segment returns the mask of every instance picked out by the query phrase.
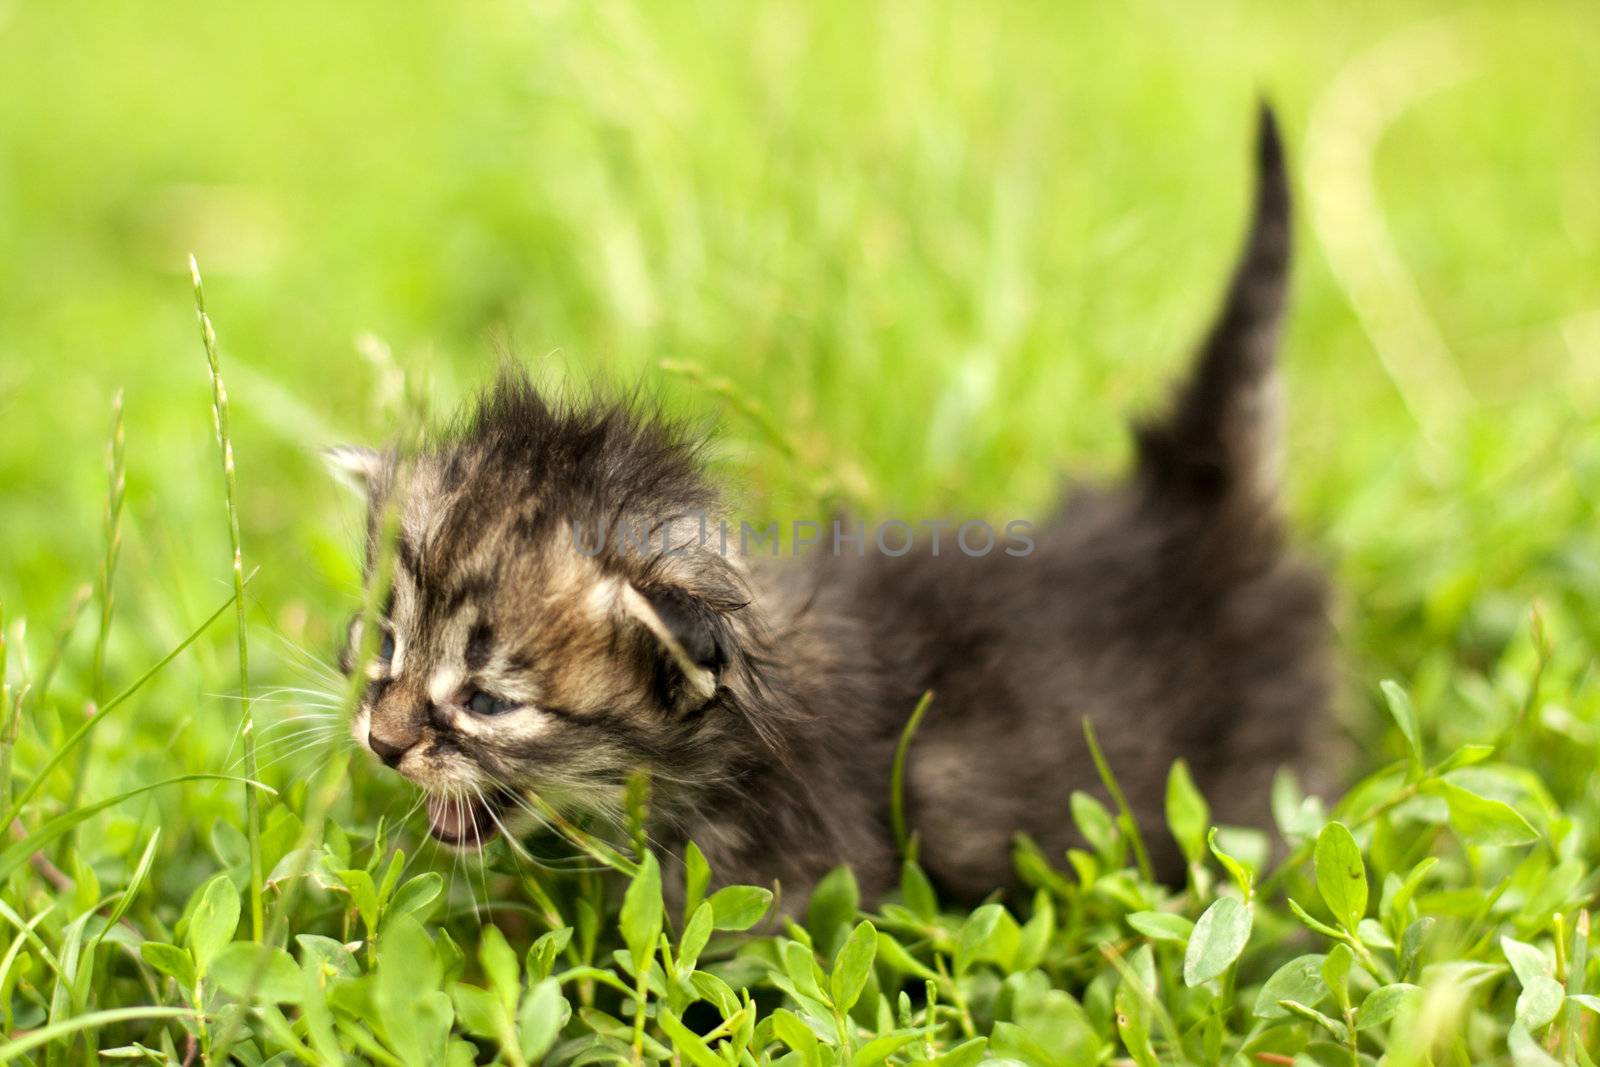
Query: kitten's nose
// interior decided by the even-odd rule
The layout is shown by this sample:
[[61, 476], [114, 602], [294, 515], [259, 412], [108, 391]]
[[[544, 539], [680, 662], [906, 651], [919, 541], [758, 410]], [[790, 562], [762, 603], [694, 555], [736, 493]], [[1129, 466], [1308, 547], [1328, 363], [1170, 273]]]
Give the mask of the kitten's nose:
[[392, 768], [397, 766], [403, 756], [411, 748], [410, 744], [396, 744], [384, 739], [369, 729], [368, 743], [373, 752], [388, 766]]

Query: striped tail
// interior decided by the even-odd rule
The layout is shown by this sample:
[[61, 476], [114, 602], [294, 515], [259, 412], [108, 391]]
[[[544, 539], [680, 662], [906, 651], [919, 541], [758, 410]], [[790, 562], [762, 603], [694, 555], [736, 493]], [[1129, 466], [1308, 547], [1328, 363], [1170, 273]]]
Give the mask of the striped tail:
[[1272, 110], [1262, 103], [1256, 142], [1256, 187], [1250, 228], [1219, 313], [1200, 350], [1190, 379], [1180, 387], [1167, 415], [1137, 428], [1140, 477], [1153, 491], [1247, 507], [1269, 505], [1277, 493], [1280, 407], [1275, 355], [1286, 294], [1290, 253], [1290, 194], [1281, 139]]

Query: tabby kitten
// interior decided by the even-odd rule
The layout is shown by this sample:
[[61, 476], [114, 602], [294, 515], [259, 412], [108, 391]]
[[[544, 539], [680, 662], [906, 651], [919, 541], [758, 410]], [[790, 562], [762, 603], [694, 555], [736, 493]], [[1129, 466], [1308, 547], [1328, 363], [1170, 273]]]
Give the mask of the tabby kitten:
[[[575, 812], [616, 812], [625, 780], [642, 769], [653, 783], [650, 836], [669, 863], [692, 838], [722, 881], [782, 883], [790, 900], [803, 900], [820, 873], [849, 861], [869, 898], [891, 886], [897, 867], [887, 789], [895, 741], [922, 692], [937, 694], [909, 750], [904, 800], [926, 870], [952, 900], [973, 901], [1014, 882], [1010, 843], [1021, 830], [1055, 853], [1076, 842], [1066, 812], [1069, 791], [1099, 789], [1080, 726], [1090, 718], [1166, 876], [1182, 869], [1177, 850], [1160, 829], [1164, 778], [1173, 758], [1186, 757], [1221, 822], [1263, 824], [1271, 776], [1284, 763], [1316, 776], [1330, 695], [1325, 582], [1287, 553], [1274, 491], [1278, 384], [1273, 362], [1289, 261], [1289, 193], [1279, 137], [1266, 109], [1260, 117], [1253, 221], [1222, 309], [1168, 415], [1137, 429], [1138, 465], [1125, 485], [1073, 492], [1027, 554], [914, 551], [904, 555], [820, 551], [788, 563], [724, 552], [686, 516], [723, 514], [692, 434], [636, 404], [560, 405], [514, 374], [500, 379], [460, 425], [402, 464], [393, 452], [335, 449], [332, 462], [366, 489], [368, 572], [379, 557], [380, 518], [391, 504], [400, 521], [381, 645], [352, 731], [384, 762], [427, 791], [430, 830], [439, 841], [470, 844], [504, 831], [522, 789]], [[622, 523], [655, 531], [650, 548], [595, 535]]]

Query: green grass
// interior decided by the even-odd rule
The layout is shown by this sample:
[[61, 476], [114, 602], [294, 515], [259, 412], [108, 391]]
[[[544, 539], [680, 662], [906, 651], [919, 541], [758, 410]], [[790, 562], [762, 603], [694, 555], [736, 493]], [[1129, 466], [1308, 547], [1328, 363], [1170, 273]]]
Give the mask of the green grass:
[[[0, 3], [0, 686], [0, 811], [22, 804], [0, 853], [0, 1059], [83, 1063], [91, 1046], [303, 1060], [423, 1063], [470, 1053], [512, 1064], [595, 1055], [828, 1062], [1002, 1056], [1027, 1062], [1588, 1063], [1596, 1042], [1588, 913], [1600, 851], [1600, 696], [1592, 670], [1600, 640], [1600, 144], [1592, 135], [1600, 23], [1585, 3], [1283, 5], [823, 4], [230, 3]], [[1231, 829], [1207, 845], [1207, 808], [1175, 776], [1170, 812], [1194, 874], [1182, 890], [1149, 886], [1100, 782], [1061, 783], [1088, 845], [1073, 856], [1020, 856], [1036, 900], [960, 914], [939, 906], [912, 865], [899, 898], [862, 912], [841, 873], [798, 925], [756, 925], [764, 902], [752, 889], [666, 916], [648, 862], [590, 841], [533, 842], [555, 873], [502, 851], [487, 870], [436, 855], [405, 816], [414, 796], [359, 757], [297, 687], [344, 692], [322, 665], [361, 598], [356, 507], [321, 472], [317, 447], [391, 436], [424, 404], [446, 412], [511, 351], [551, 383], [640, 379], [719, 429], [719, 465], [751, 518], [814, 514], [839, 498], [890, 512], [1042, 513], [1068, 468], [1111, 474], [1126, 460], [1125, 415], [1157, 403], [1214, 300], [1243, 219], [1252, 101], [1263, 90], [1279, 105], [1300, 181], [1295, 301], [1287, 341], [1290, 508], [1305, 546], [1337, 576], [1351, 761], [1346, 797], [1324, 812], [1281, 793], [1280, 861]], [[189, 253], [204, 266], [235, 467], [226, 479], [188, 273]], [[245, 737], [256, 740], [261, 787], [246, 786]]]

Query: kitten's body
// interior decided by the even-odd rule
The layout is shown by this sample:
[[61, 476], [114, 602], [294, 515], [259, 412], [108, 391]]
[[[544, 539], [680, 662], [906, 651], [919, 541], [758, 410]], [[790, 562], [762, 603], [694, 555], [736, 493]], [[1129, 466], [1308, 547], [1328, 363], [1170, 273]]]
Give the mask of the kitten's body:
[[401, 519], [391, 657], [376, 666], [356, 734], [426, 789], [467, 796], [466, 809], [431, 803], [434, 834], [451, 841], [493, 830], [510, 794], [529, 787], [579, 807], [605, 807], [635, 768], [654, 779], [653, 840], [670, 858], [691, 838], [706, 852], [720, 881], [781, 882], [794, 901], [828, 868], [850, 862], [868, 897], [890, 887], [898, 864], [889, 819], [889, 774], [895, 743], [922, 692], [937, 694], [909, 752], [905, 802], [926, 869], [952, 898], [971, 901], [1012, 883], [1011, 840], [1021, 830], [1056, 852], [1073, 842], [1066, 802], [1071, 789], [1100, 790], [1080, 726], [1089, 717], [1166, 874], [1179, 866], [1160, 816], [1168, 765], [1182, 755], [1224, 822], [1263, 823], [1270, 776], [1283, 763], [1309, 768], [1328, 723], [1324, 583], [1286, 555], [1273, 495], [1274, 344], [1287, 270], [1289, 200], [1276, 133], [1264, 117], [1255, 221], [1222, 313], [1169, 417], [1141, 429], [1139, 469], [1126, 487], [1076, 493], [1024, 556], [918, 549], [901, 556], [820, 552], [799, 563], [744, 559], [695, 544], [680, 556], [609, 542], [592, 555], [578, 550], [572, 531], [659, 524], [689, 512], [718, 513], [717, 497], [700, 472], [694, 444], [663, 423], [625, 410], [555, 410], [518, 379], [501, 382], [468, 425], [404, 468], [378, 453], [343, 452], [344, 464], [370, 485], [373, 521], [397, 491]]

